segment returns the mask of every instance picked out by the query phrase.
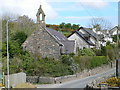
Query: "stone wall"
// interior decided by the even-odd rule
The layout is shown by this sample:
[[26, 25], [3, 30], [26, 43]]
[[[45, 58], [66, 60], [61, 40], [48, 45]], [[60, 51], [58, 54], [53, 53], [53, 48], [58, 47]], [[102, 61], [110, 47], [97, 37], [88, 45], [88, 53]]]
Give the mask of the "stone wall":
[[43, 83], [44, 85], [44, 83], [48, 84], [61, 83], [66, 81], [71, 80], [74, 78], [76, 78], [76, 75], [67, 75], [69, 76], [64, 76], [53, 78], [55, 77], [45, 77], [31, 76], [27, 76], [26, 78], [26, 82], [33, 83]]
[[48, 83], [52, 84], [55, 83], [55, 79], [51, 77], [44, 77], [32, 76], [27, 76], [26, 78], [26, 82], [33, 83], [45, 83], [50, 84]]
[[[15, 86], [18, 84], [25, 83], [26, 81], [26, 74], [22, 72], [14, 74], [12, 74], [10, 76], [10, 86], [14, 87]], [[5, 75], [5, 86], [7, 86], [7, 82], [8, 80], [7, 75]]]
[[34, 31], [32, 35], [29, 37], [28, 38], [23, 44], [22, 47], [23, 45], [23, 49], [28, 51], [34, 55], [37, 56], [47, 57], [52, 58], [57, 58], [58, 59], [60, 55], [60, 50], [59, 43], [54, 39], [56, 38], [52, 38], [54, 37], [50, 35], [50, 34], [46, 29], [39, 26], [38, 25], [38, 29]]
[[52, 78], [54, 77], [45, 77], [31, 76], [27, 76], [27, 80], [25, 81], [32, 83], [53, 83], [51, 84], [56, 83], [60, 83], [72, 80], [78, 79], [79, 77], [79, 79], [82, 78], [93, 75], [98, 74], [98, 71], [100, 73], [108, 70], [115, 67], [115, 65], [114, 63], [111, 68], [111, 65], [111, 64], [107, 65], [106, 65], [99, 67], [96, 68], [91, 70], [85, 70], [81, 72], [74, 75], [70, 75], [58, 77]]

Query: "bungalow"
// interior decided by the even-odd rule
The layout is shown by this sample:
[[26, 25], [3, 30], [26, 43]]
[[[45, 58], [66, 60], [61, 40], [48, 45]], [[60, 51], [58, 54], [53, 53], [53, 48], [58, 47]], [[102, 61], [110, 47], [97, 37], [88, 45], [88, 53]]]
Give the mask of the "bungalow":
[[76, 42], [76, 47], [80, 49], [87, 48], [99, 48], [100, 46], [99, 42], [100, 43], [99, 41], [98, 43], [99, 38], [96, 33], [95, 33], [91, 30], [88, 28], [81, 27], [76, 31], [72, 33], [72, 34], [68, 36], [68, 40], [75, 40]]

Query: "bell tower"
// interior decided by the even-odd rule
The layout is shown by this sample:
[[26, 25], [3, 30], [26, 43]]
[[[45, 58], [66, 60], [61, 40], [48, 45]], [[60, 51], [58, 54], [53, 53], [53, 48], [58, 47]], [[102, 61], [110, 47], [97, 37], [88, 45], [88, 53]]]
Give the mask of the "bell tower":
[[41, 26], [45, 28], [46, 27], [45, 20], [45, 16], [46, 16], [43, 10], [42, 11], [42, 7], [41, 4], [36, 15], [37, 19], [37, 23], [41, 25]]

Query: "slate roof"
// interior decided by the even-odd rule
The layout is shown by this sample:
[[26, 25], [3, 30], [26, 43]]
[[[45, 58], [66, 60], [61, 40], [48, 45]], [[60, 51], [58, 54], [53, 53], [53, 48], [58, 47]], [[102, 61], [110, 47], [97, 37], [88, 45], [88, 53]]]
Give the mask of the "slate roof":
[[81, 37], [90, 45], [94, 46], [94, 45], [91, 41], [86, 39], [84, 35], [85, 34], [80, 33], [82, 32], [76, 31], [74, 32], [76, 33]]
[[62, 54], [69, 54], [74, 52], [75, 41], [69, 40], [68, 40], [66, 36], [65, 36], [61, 33], [55, 30], [48, 28], [45, 29], [57, 40], [57, 41], [63, 45], [62, 48]]
[[63, 41], [68, 40], [67, 37], [66, 37], [61, 33], [57, 31], [46, 27], [47, 31], [48, 31], [59, 41]]
[[69, 54], [74, 52], [75, 41], [70, 40], [72, 41], [68, 40], [66, 41], [61, 41], [64, 45], [64, 47], [62, 51], [63, 54]]
[[82, 29], [92, 36], [96, 39], [100, 39], [96, 33], [95, 33], [91, 30], [89, 29], [91, 28], [87, 28], [81, 27], [77, 30], [80, 31]]

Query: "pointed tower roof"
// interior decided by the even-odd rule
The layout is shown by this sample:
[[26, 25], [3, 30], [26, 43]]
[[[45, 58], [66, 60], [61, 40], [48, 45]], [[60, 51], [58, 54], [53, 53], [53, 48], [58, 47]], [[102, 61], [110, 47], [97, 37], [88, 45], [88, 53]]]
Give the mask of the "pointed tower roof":
[[42, 11], [42, 7], [41, 4], [38, 10], [36, 15], [37, 17], [37, 23], [39, 23], [42, 27], [46, 27], [45, 20], [45, 16], [46, 16], [43, 10]]
[[38, 15], [43, 14], [45, 17], [45, 14], [43, 10], [42, 11], [42, 6], [41, 4], [36, 15], [36, 16], [40, 16]]

